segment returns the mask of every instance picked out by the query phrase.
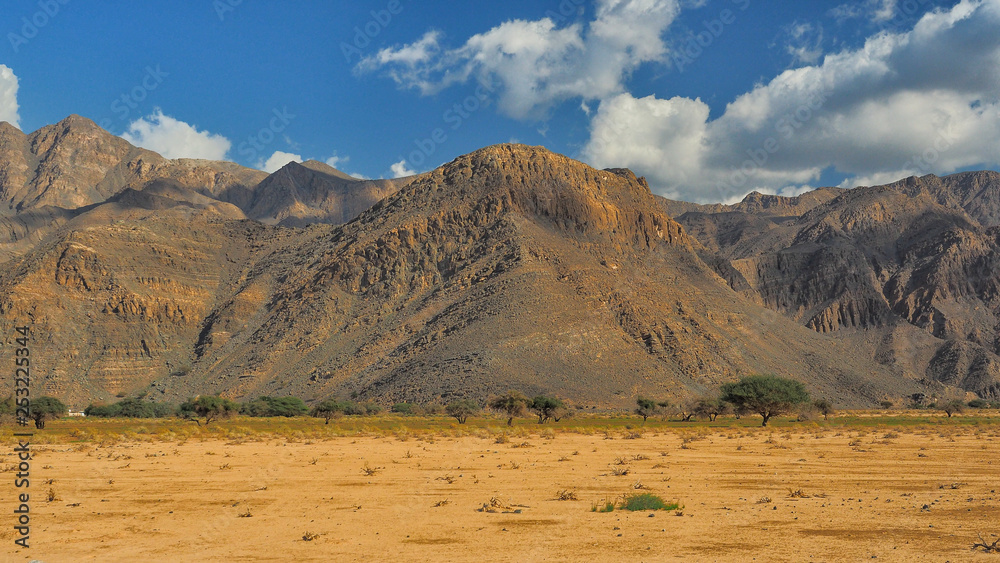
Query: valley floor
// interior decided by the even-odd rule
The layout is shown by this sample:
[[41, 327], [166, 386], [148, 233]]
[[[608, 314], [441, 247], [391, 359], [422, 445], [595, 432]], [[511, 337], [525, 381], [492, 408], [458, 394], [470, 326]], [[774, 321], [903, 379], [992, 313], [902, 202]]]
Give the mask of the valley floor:
[[[212, 435], [190, 424], [189, 435], [139, 434], [102, 437], [76, 430], [60, 433], [55, 421], [56, 442], [33, 445], [30, 550], [14, 546], [14, 456], [8, 428], [1, 462], [5, 475], [0, 506], [0, 559], [8, 561], [548, 561], [892, 561], [995, 561], [999, 555], [971, 551], [980, 534], [990, 544], [1000, 535], [1000, 425], [991, 419], [969, 425], [943, 419], [931, 424], [902, 425], [811, 423], [763, 429], [746, 426], [658, 425], [564, 431], [520, 421], [510, 436], [501, 424], [430, 432], [372, 431], [340, 436], [324, 435], [322, 421], [310, 421], [313, 431], [263, 435], [236, 425]], [[679, 511], [593, 511], [626, 495], [648, 492], [683, 504]]]

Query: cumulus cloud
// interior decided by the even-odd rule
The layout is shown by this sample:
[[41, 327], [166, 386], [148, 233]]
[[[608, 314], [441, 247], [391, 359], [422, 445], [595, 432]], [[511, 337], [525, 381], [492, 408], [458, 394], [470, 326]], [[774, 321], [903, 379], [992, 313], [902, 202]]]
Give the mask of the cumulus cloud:
[[273, 173], [279, 170], [290, 162], [294, 162], [301, 163], [303, 160], [301, 155], [279, 151], [275, 151], [267, 160], [258, 164], [258, 168], [269, 173]]
[[362, 60], [357, 67], [360, 71], [382, 70], [402, 87], [416, 89], [425, 94], [434, 94], [452, 85], [475, 80], [496, 93], [500, 112], [517, 119], [542, 119], [553, 105], [568, 99], [600, 100], [624, 91], [624, 83], [642, 63], [665, 60], [668, 51], [662, 36], [681, 10], [677, 0], [597, 0], [595, 18], [586, 24], [579, 22], [561, 26], [550, 17], [534, 21], [512, 20], [470, 38], [459, 48], [447, 48], [442, 45], [442, 35], [435, 31], [428, 32], [417, 42], [400, 47], [384, 49]]
[[390, 169], [393, 175], [393, 178], [400, 178], [417, 174], [417, 172], [408, 168], [406, 160], [405, 159], [391, 165]]
[[17, 95], [19, 86], [18, 78], [10, 68], [4, 65], [0, 64], [0, 121], [5, 121], [10, 123], [16, 127], [20, 127], [19, 120]]
[[224, 160], [231, 146], [231, 142], [223, 136], [203, 131], [198, 131], [196, 127], [166, 115], [157, 107], [151, 115], [133, 121], [121, 137], [134, 145], [156, 152], [169, 159], [184, 158], [196, 158], [212, 160]]
[[772, 192], [817, 181], [825, 169], [852, 176], [846, 183], [878, 181], [912, 174], [949, 173], [963, 167], [1000, 164], [1000, 33], [1000, 0], [963, 0], [952, 9], [927, 12], [910, 31], [898, 33], [880, 33], [868, 39], [862, 48], [825, 56], [821, 63], [789, 70], [733, 100], [719, 117], [710, 120], [708, 106], [698, 99], [645, 97], [637, 99], [626, 92], [602, 101], [591, 122], [591, 137], [580, 156], [597, 167], [628, 166], [647, 176], [652, 186], [665, 195], [698, 201], [722, 201], [755, 189]]

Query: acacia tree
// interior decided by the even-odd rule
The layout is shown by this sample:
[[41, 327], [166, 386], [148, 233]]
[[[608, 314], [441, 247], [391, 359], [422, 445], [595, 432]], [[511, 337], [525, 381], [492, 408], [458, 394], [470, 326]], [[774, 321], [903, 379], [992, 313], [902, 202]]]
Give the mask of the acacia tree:
[[809, 396], [804, 387], [801, 383], [790, 379], [778, 377], [774, 375], [751, 375], [743, 378], [737, 382], [724, 384], [721, 389], [721, 399], [733, 405], [738, 409], [744, 409], [761, 415], [763, 419], [762, 426], [766, 426], [771, 417], [787, 412], [796, 406], [809, 401]]
[[701, 417], [707, 418], [711, 421], [715, 421], [719, 415], [726, 414], [729, 410], [728, 404], [718, 398], [700, 398], [695, 404], [693, 410], [694, 415]]
[[528, 408], [534, 412], [539, 418], [539, 424], [542, 424], [551, 418], [555, 418], [557, 422], [560, 417], [560, 412], [564, 407], [564, 403], [557, 398], [538, 395], [531, 402]]
[[683, 403], [679, 403], [675, 408], [675, 411], [682, 421], [685, 422], [690, 421], [696, 414], [695, 410], [697, 403], [693, 401], [688, 401]]
[[446, 407], [447, 414], [457, 419], [460, 424], [466, 423], [468, 417], [479, 411], [479, 405], [473, 401], [468, 399], [463, 399], [449, 403]]
[[644, 423], [647, 421], [648, 417], [656, 414], [659, 410], [659, 405], [655, 400], [646, 398], [639, 396], [636, 401], [637, 406], [634, 412], [643, 418]]
[[952, 399], [947, 401], [946, 401], [938, 407], [941, 410], [946, 413], [949, 418], [954, 414], [959, 414], [964, 412], [965, 403], [958, 399]]
[[178, 415], [183, 418], [193, 420], [200, 426], [199, 418], [204, 418], [206, 426], [215, 420], [222, 418], [226, 418], [235, 414], [239, 411], [240, 405], [232, 400], [218, 396], [200, 396], [194, 399], [190, 399], [181, 404], [178, 410]]
[[44, 429], [46, 421], [56, 419], [65, 415], [68, 409], [61, 401], [53, 397], [47, 396], [43, 396], [30, 402], [29, 415], [35, 422], [36, 429]]
[[329, 424], [330, 419], [344, 413], [347, 407], [345, 404], [334, 399], [328, 399], [314, 406], [311, 412], [311, 416], [319, 418], [325, 418], [325, 424]]
[[828, 420], [830, 415], [835, 414], [835, 410], [830, 402], [826, 399], [817, 399], [813, 404], [820, 413], [824, 416], [824, 420]]
[[500, 411], [507, 415], [507, 425], [511, 427], [514, 417], [523, 415], [528, 404], [529, 400], [522, 393], [512, 390], [505, 394], [492, 400], [489, 404], [490, 408]]

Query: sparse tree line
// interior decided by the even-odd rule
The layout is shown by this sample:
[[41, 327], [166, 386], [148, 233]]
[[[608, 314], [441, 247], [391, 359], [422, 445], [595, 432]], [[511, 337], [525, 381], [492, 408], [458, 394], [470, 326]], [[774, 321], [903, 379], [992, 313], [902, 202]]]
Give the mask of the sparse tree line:
[[[677, 404], [639, 396], [633, 412], [645, 421], [654, 416], [677, 416], [682, 422], [697, 419], [715, 420], [720, 416], [760, 415], [763, 427], [775, 416], [798, 411], [800, 418], [817, 414], [827, 418], [835, 413], [832, 403], [825, 399], [812, 400], [801, 382], [772, 375], [752, 375], [722, 386], [718, 395], [701, 397]], [[328, 399], [318, 403], [310, 409], [302, 399], [290, 396], [280, 397], [262, 396], [242, 404], [221, 396], [203, 395], [188, 400], [179, 405], [151, 402], [144, 397], [126, 398], [111, 404], [91, 404], [84, 411], [85, 416], [115, 418], [162, 418], [174, 416], [207, 425], [214, 421], [239, 414], [252, 417], [284, 417], [311, 416], [329, 421], [343, 416], [369, 416], [381, 414], [385, 408], [373, 402], [357, 402], [355, 394], [351, 400]], [[420, 404], [408, 402], [395, 403], [389, 409], [391, 413], [402, 415], [448, 415], [462, 424], [488, 408], [504, 417], [509, 427], [517, 417], [534, 416], [539, 424], [561, 420], [571, 414], [570, 408], [559, 398], [541, 395], [530, 398], [519, 391], [512, 390], [481, 403], [470, 399], [458, 399], [445, 404], [438, 403]], [[909, 397], [908, 408], [940, 410], [950, 417], [968, 409], [1000, 409], [1000, 403], [977, 398], [967, 402], [956, 398], [943, 399], [918, 393]], [[57, 399], [45, 396], [31, 401], [30, 419], [42, 430], [46, 422], [67, 415], [67, 407]], [[10, 396], [0, 403], [0, 416], [12, 417], [16, 410], [14, 398]], [[884, 409], [894, 408], [894, 402], [885, 400], [879, 404]]]
[[771, 375], [752, 375], [735, 382], [722, 385], [719, 396], [697, 398], [674, 406], [668, 401], [661, 401], [640, 397], [636, 401], [637, 406], [634, 412], [643, 418], [644, 423], [650, 416], [675, 414], [683, 421], [689, 421], [695, 418], [700, 418], [715, 421], [719, 416], [733, 415], [738, 418], [751, 413], [762, 416], [762, 426], [766, 426], [772, 417], [790, 412], [797, 409], [801, 410], [812, 409], [826, 417], [835, 413], [832, 404], [825, 399], [811, 400], [808, 393], [800, 382]]

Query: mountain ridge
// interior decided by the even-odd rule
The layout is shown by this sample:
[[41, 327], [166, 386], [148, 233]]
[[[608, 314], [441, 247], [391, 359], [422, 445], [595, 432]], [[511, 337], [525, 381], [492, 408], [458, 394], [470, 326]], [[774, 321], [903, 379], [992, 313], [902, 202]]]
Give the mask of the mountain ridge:
[[914, 392], [1000, 394], [997, 327], [998, 205], [991, 197], [1000, 187], [1000, 176], [990, 173], [905, 179], [887, 186], [819, 190], [791, 198], [753, 193], [736, 204], [707, 206], [664, 200], [629, 169], [598, 170], [543, 148], [508, 143], [482, 148], [416, 177], [374, 181], [352, 178], [317, 160], [290, 164], [270, 175], [229, 163], [166, 159], [117, 139], [83, 118], [73, 117], [29, 135], [0, 125], [0, 194], [7, 207], [0, 220], [0, 330], [32, 318], [46, 353], [39, 361], [40, 387], [78, 406], [126, 393], [170, 402], [209, 391], [236, 398], [293, 393], [310, 401], [347, 394], [377, 401], [478, 399], [516, 387], [531, 393], [555, 393], [584, 406], [628, 406], [638, 393], [680, 401], [709, 392], [743, 374], [771, 372], [803, 380], [814, 393], [850, 407], [904, 399]]

